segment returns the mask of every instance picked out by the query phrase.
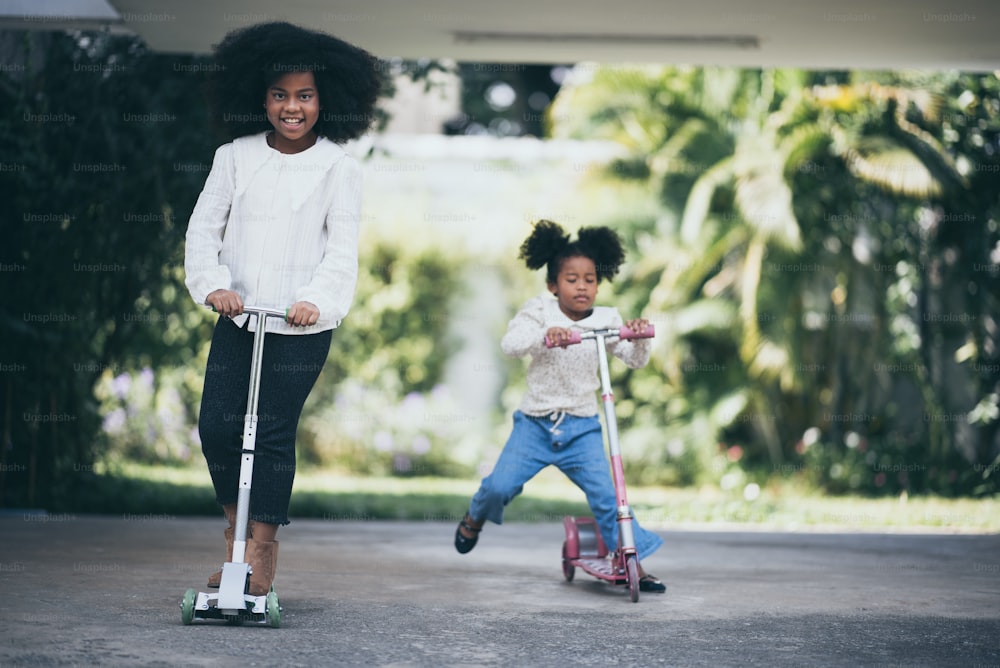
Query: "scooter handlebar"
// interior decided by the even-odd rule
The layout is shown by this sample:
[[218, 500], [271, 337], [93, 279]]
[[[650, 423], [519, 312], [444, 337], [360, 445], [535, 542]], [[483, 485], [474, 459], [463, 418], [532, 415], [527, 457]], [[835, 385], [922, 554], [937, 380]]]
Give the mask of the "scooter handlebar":
[[[248, 306], [244, 305], [242, 309], [242, 313], [247, 314], [254, 314], [275, 317], [279, 317], [283, 319], [287, 319], [288, 309], [280, 309], [264, 307]], [[217, 312], [216, 307], [209, 305], [213, 312]]]
[[608, 337], [616, 337], [622, 340], [630, 340], [644, 338], [653, 338], [655, 335], [655, 327], [650, 323], [643, 331], [639, 332], [633, 330], [624, 325], [617, 328], [611, 328], [581, 332], [577, 330], [571, 330], [570, 339], [563, 344], [554, 344], [546, 336], [545, 343], [548, 348], [577, 344], [585, 339], [594, 338], [599, 334]]
[[284, 319], [287, 318], [288, 310], [290, 309], [281, 309], [262, 307], [244, 306], [243, 311], [247, 313], [277, 317]]

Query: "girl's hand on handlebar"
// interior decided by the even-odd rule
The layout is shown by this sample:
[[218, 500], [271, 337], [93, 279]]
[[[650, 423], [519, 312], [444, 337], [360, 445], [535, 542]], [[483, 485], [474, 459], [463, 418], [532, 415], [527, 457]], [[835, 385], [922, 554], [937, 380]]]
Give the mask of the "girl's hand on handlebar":
[[243, 302], [239, 294], [233, 291], [224, 289], [219, 289], [210, 293], [206, 298], [206, 303], [222, 316], [228, 318], [232, 318], [240, 315], [243, 310]]
[[546, 339], [551, 346], [559, 346], [566, 347], [570, 342], [572, 334], [572, 330], [567, 328], [553, 327], [547, 330], [546, 335]]
[[312, 302], [300, 301], [293, 304], [288, 310], [286, 316], [286, 322], [291, 325], [304, 327], [313, 325], [317, 323], [320, 315], [320, 311]]
[[627, 328], [638, 334], [643, 332], [650, 326], [649, 320], [644, 318], [635, 318], [624, 323]]

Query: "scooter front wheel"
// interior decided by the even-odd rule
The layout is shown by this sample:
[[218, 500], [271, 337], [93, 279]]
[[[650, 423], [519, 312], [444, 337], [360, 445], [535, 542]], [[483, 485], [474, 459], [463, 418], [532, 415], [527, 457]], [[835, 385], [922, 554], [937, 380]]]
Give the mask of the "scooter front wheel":
[[190, 625], [194, 619], [194, 612], [196, 593], [194, 589], [187, 589], [180, 604], [181, 610], [181, 620], [184, 625]]
[[281, 621], [281, 610], [277, 595], [272, 589], [266, 596], [265, 603], [266, 614], [268, 625], [274, 628], [280, 627]]
[[637, 556], [633, 554], [626, 557], [626, 570], [627, 580], [631, 602], [638, 602], [640, 589], [638, 571]]

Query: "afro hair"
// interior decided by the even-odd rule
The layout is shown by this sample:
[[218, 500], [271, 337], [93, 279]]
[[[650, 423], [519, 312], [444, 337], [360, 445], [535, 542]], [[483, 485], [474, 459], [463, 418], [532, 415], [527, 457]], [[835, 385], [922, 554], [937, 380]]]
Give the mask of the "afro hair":
[[369, 53], [328, 34], [302, 28], [286, 22], [271, 22], [258, 24], [229, 32], [214, 49], [214, 64], [209, 73], [207, 92], [213, 123], [228, 140], [272, 129], [262, 108], [267, 87], [289, 72], [312, 72], [316, 81], [321, 110], [315, 129], [317, 133], [341, 144], [366, 132], [374, 120], [374, 107], [382, 85], [380, 61]]
[[623, 245], [619, 235], [613, 230], [607, 227], [584, 227], [578, 231], [576, 240], [572, 240], [558, 223], [546, 220], [535, 222], [532, 233], [525, 239], [520, 248], [519, 258], [524, 260], [529, 269], [538, 269], [545, 266], [547, 283], [556, 284], [562, 263], [567, 258], [580, 256], [589, 258], [594, 262], [598, 281], [606, 280], [611, 281], [618, 272], [625, 256]]

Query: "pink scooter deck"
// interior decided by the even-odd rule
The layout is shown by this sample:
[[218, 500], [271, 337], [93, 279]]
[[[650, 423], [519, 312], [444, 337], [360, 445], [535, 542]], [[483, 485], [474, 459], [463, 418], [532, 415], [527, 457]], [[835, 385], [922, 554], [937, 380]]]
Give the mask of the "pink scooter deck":
[[571, 560], [572, 563], [590, 575], [602, 579], [616, 581], [620, 580], [624, 581], [625, 577], [624, 573], [618, 572], [621, 569], [616, 569], [614, 563], [608, 559], [581, 558], [576, 560]]

